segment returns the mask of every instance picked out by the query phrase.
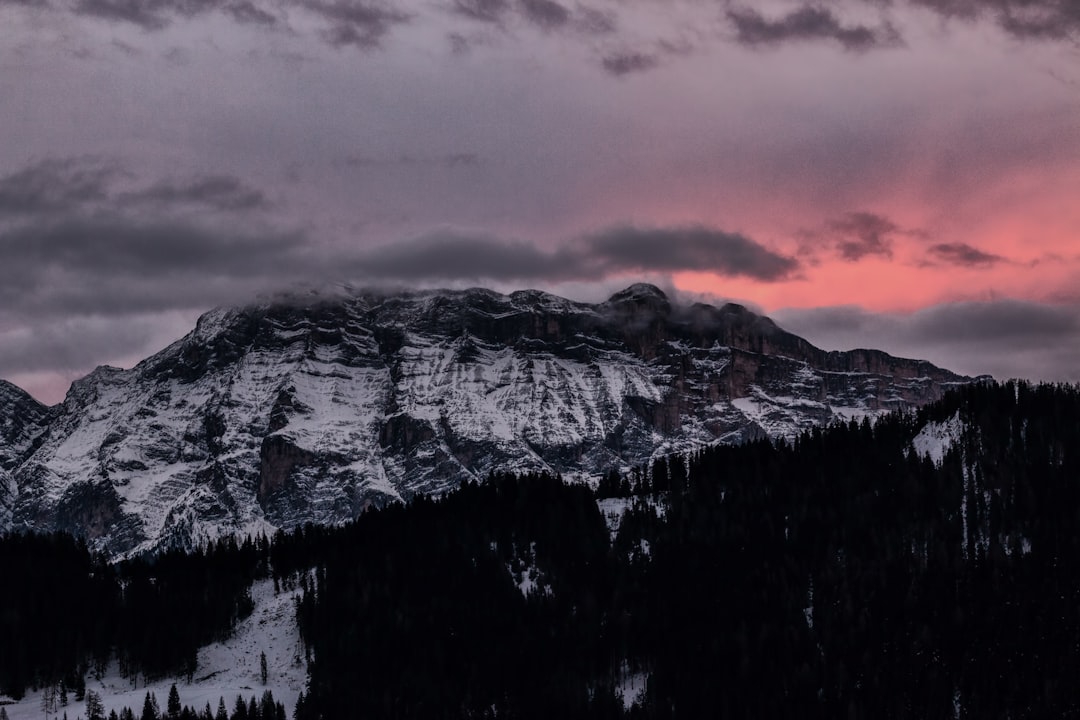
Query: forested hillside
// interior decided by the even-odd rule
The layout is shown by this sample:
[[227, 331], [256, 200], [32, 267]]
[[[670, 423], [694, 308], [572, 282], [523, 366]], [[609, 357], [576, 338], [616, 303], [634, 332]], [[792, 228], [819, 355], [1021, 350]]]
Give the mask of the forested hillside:
[[[1080, 667], [1080, 388], [1009, 383], [967, 387], [920, 411], [812, 431], [792, 443], [764, 441], [662, 460], [625, 478], [609, 472], [596, 492], [549, 476], [495, 475], [437, 499], [421, 499], [369, 512], [344, 528], [307, 528], [266, 542], [219, 546], [198, 555], [106, 567], [63, 538], [8, 537], [0, 546], [5, 591], [0, 594], [0, 682], [7, 691], [73, 676], [114, 653], [131, 673], [189, 672], [190, 644], [227, 629], [244, 610], [244, 590], [252, 578], [269, 574], [284, 588], [301, 587], [297, 618], [309, 661], [310, 685], [295, 711], [299, 718], [785, 717], [978, 718], [1071, 716], [1080, 711], [1074, 686]], [[156, 628], [176, 650], [157, 656], [147, 651]], [[607, 525], [595, 495], [622, 515]], [[49, 607], [35, 607], [30, 595], [51, 597]]]

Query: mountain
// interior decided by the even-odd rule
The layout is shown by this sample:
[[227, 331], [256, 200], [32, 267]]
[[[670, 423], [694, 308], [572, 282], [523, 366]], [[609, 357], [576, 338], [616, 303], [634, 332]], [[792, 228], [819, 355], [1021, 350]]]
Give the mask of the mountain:
[[827, 353], [739, 305], [675, 305], [657, 288], [639, 283], [598, 304], [578, 303], [534, 290], [503, 295], [488, 290], [315, 294], [206, 313], [190, 334], [129, 370], [101, 367], [74, 383], [61, 406], [45, 409], [8, 385], [0, 396], [7, 489], [0, 483], [0, 522], [18, 528], [72, 531], [113, 556], [191, 545], [225, 534], [346, 521], [372, 506], [421, 493], [437, 494], [496, 469], [555, 471], [569, 477], [597, 476], [612, 467], [626, 469], [665, 453], [768, 436], [790, 438], [810, 427], [922, 405], [971, 380], [920, 361], [900, 359], [872, 349]]
[[36, 447], [35, 443], [45, 431], [51, 416], [49, 409], [19, 388], [0, 379], [0, 530], [11, 524], [17, 487], [11, 474]]

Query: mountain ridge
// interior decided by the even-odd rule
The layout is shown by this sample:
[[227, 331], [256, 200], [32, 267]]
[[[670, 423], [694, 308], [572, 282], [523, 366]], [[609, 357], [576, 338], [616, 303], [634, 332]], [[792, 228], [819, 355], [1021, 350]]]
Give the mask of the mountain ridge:
[[301, 524], [346, 522], [370, 506], [419, 494], [437, 494], [494, 470], [543, 470], [575, 477], [594, 477], [613, 467], [627, 469], [664, 453], [767, 436], [791, 438], [814, 425], [919, 406], [975, 379], [874, 350], [824, 351], [740, 305], [674, 304], [655, 286], [637, 283], [597, 304], [576, 302], [531, 289], [506, 295], [484, 289], [389, 292], [353, 290], [332, 295], [310, 294], [205, 313], [190, 333], [128, 370], [102, 366], [74, 383], [63, 403], [49, 409], [10, 390], [0, 394], [5, 429], [0, 458], [11, 458], [0, 473], [0, 529], [68, 530], [113, 556], [190, 545], [228, 533], [268, 532]]

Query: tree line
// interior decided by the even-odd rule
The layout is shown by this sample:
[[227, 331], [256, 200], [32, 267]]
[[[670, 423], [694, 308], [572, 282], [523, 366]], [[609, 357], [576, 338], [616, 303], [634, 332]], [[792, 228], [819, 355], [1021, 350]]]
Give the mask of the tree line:
[[[10, 537], [0, 542], [0, 559], [20, 543], [79, 577], [77, 601], [67, 581], [36, 579], [70, 604], [115, 609], [118, 578], [162, 577], [187, 602], [204, 603], [201, 636], [224, 632], [243, 613], [250, 579], [267, 575], [282, 589], [298, 588], [297, 621], [308, 659], [309, 683], [294, 712], [298, 720], [342, 718], [769, 717], [994, 718], [1080, 715], [1073, 682], [1080, 669], [1080, 388], [1013, 382], [962, 387], [922, 410], [812, 430], [791, 443], [760, 441], [659, 460], [625, 475], [610, 470], [595, 491], [553, 476], [496, 474], [437, 499], [422, 497], [368, 512], [344, 528], [306, 527], [274, 538], [125, 568], [100, 565], [71, 539]], [[23, 685], [78, 672], [81, 662], [124, 656], [128, 673], [190, 668], [191, 651], [172, 651], [149, 662], [137, 631], [73, 622], [58, 654], [33, 656], [20, 671]], [[913, 438], [930, 423], [958, 428], [938, 463], [914, 451]], [[625, 511], [613, 536], [597, 508], [597, 495], [624, 498]], [[230, 604], [182, 594], [179, 578], [204, 592], [209, 582], [226, 581]], [[147, 614], [166, 601], [145, 588]], [[0, 682], [11, 682], [11, 663], [0, 667]]]

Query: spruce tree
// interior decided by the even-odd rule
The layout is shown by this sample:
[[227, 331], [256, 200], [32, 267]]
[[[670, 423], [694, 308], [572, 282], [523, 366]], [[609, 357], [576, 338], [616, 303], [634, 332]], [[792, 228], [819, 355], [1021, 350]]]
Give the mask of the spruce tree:
[[266, 686], [268, 678], [268, 671], [267, 660], [264, 650], [260, 656], [260, 677], [262, 685]]

